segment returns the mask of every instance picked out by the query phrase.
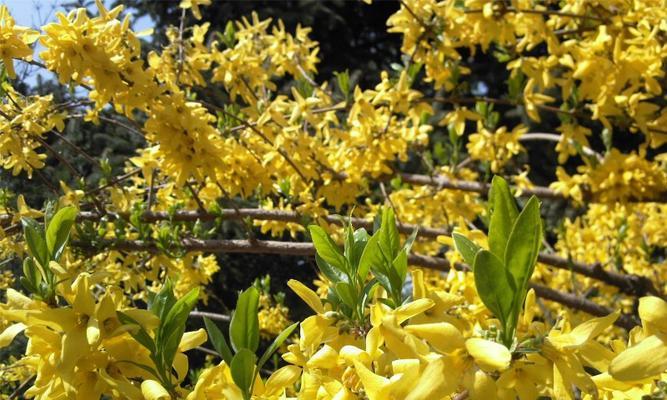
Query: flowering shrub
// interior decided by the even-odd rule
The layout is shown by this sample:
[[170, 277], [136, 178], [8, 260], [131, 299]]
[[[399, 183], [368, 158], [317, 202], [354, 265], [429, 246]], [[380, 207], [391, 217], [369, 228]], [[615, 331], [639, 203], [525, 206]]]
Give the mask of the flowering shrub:
[[[37, 31], [17, 26], [5, 6], [0, 7], [0, 55], [3, 65], [0, 110], [0, 165], [3, 171], [49, 189], [44, 205], [0, 185], [0, 289], [0, 394], [6, 398], [69, 399], [517, 399], [660, 399], [667, 396], [667, 278], [666, 274], [667, 212], [667, 108], [664, 103], [667, 9], [658, 1], [547, 2], [466, 0], [462, 1], [404, 0], [387, 22], [389, 31], [401, 35], [403, 57], [370, 88], [359, 87], [348, 72], [337, 73], [331, 82], [318, 83], [319, 44], [310, 38], [311, 27], [286, 28], [282, 21], [262, 20], [254, 13], [216, 33], [205, 19], [209, 0], [182, 0], [180, 26], [167, 28], [167, 45], [147, 52], [120, 6], [108, 11], [98, 0], [96, 16], [82, 8], [63, 14]], [[234, 312], [210, 312], [220, 302], [215, 286], [221, 252], [313, 255], [318, 275], [315, 285], [291, 279], [281, 293], [272, 293], [270, 275], [237, 294]], [[112, 126], [142, 138], [142, 147], [120, 165], [86, 152], [68, 139], [76, 124]], [[503, 96], [489, 98], [473, 87], [469, 58], [482, 53], [510, 70], [507, 82], [496, 82]], [[16, 62], [52, 72], [57, 83], [71, 87], [62, 93], [30, 94], [17, 83]], [[554, 144], [553, 180], [543, 187], [531, 181], [530, 142]], [[85, 175], [54, 146], [61, 142], [89, 163]], [[299, 319], [286, 307], [285, 296], [297, 295], [309, 309], [309, 315]], [[52, 183], [46, 173], [54, 164], [71, 172], [73, 179]], [[43, 49], [35, 58], [33, 46], [38, 39]]]

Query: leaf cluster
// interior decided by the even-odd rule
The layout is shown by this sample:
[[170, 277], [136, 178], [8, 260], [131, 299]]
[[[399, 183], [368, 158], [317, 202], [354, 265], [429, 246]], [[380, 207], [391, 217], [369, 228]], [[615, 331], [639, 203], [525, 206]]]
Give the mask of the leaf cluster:
[[297, 327], [298, 323], [294, 323], [283, 330], [274, 340], [258, 360], [256, 354], [260, 340], [258, 311], [260, 293], [256, 287], [252, 286], [239, 294], [236, 308], [233, 312], [229, 328], [229, 345], [222, 332], [215, 323], [208, 318], [204, 318], [209, 339], [217, 352], [230, 367], [233, 381], [241, 390], [245, 399], [250, 399], [254, 385], [260, 370]]
[[488, 240], [489, 250], [483, 249], [460, 233], [454, 232], [453, 237], [456, 249], [473, 269], [476, 288], [483, 303], [501, 321], [501, 340], [509, 348], [513, 346], [516, 327], [526, 296], [530, 279], [536, 264], [542, 239], [542, 222], [540, 216], [540, 205], [538, 199], [534, 196], [530, 198], [520, 213], [506, 181], [497, 175], [492, 179], [492, 187], [489, 195], [490, 217]]
[[23, 264], [23, 276], [19, 279], [22, 286], [36, 297], [45, 301], [50, 304], [56, 304], [56, 294], [55, 287], [57, 283], [55, 270], [61, 269], [58, 264], [69, 240], [71, 229], [76, 219], [77, 211], [75, 207], [69, 206], [60, 209], [51, 216], [49, 209], [45, 214], [45, 222], [44, 226], [32, 218], [23, 217], [21, 221], [30, 256], [25, 258]]
[[309, 229], [316, 252], [316, 262], [321, 272], [329, 282], [331, 287], [327, 299], [342, 316], [357, 327], [364, 327], [366, 318], [365, 310], [378, 284], [384, 288], [389, 295], [385, 302], [392, 308], [398, 307], [409, 298], [403, 295], [403, 287], [407, 276], [408, 254], [417, 234], [417, 229], [413, 232], [405, 243], [401, 246], [393, 209], [385, 208], [375, 223], [375, 232], [371, 237], [364, 228], [354, 230], [349, 222], [344, 231], [344, 247], [342, 251], [324, 229], [316, 225], [310, 225]]

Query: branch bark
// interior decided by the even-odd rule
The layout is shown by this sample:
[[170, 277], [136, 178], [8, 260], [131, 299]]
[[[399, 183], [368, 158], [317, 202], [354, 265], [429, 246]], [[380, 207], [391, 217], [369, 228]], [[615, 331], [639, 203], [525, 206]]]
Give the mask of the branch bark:
[[[189, 251], [200, 251], [214, 253], [276, 254], [302, 256], [311, 256], [315, 254], [313, 243], [251, 240], [216, 240], [182, 239], [180, 247]], [[539, 284], [530, 284], [538, 296], [596, 316], [608, 315], [614, 310], [573, 294], [555, 290]], [[154, 243], [136, 240], [127, 241], [108, 241], [101, 244], [102, 248], [126, 251], [142, 251], [154, 253], [158, 252], [158, 248]], [[445, 272], [451, 269], [450, 263], [444, 258], [434, 257], [417, 254], [410, 254], [408, 260], [410, 265], [432, 269]], [[639, 324], [633, 316], [623, 315], [616, 321], [617, 325], [625, 329], [630, 329]], [[100, 248], [76, 240], [73, 245], [86, 250], [97, 250]], [[470, 270], [466, 264], [458, 264], [453, 267], [458, 270]]]
[[[566, 270], [595, 279], [616, 287], [622, 292], [629, 295], [640, 296], [650, 294], [665, 298], [649, 278], [641, 276], [621, 273], [605, 270], [601, 264], [588, 264], [571, 260], [552, 254], [540, 253], [537, 261], [556, 268]], [[269, 210], [249, 208], [240, 209], [224, 209], [215, 214], [207, 212], [180, 210], [172, 214], [158, 211], [152, 212], [145, 212], [142, 217], [143, 222], [154, 222], [162, 220], [170, 220], [187, 222], [204, 221], [211, 221], [217, 218], [240, 220], [248, 217], [255, 220], [265, 220], [302, 223], [304, 217], [295, 212], [283, 210]], [[410, 234], [415, 229], [419, 229], [418, 237], [433, 239], [439, 236], [450, 236], [452, 232], [448, 229], [427, 227], [402, 223], [397, 227], [402, 234]], [[374, 222], [360, 218], [352, 218], [351, 222], [354, 227], [372, 230]], [[330, 224], [341, 225], [345, 224], [346, 218], [336, 215], [323, 216], [323, 220]], [[95, 221], [100, 219], [100, 215], [95, 212], [81, 211], [77, 219]], [[129, 213], [108, 213], [107, 217], [129, 219]], [[4, 216], [0, 215], [0, 225]], [[200, 251], [209, 251], [204, 248]]]

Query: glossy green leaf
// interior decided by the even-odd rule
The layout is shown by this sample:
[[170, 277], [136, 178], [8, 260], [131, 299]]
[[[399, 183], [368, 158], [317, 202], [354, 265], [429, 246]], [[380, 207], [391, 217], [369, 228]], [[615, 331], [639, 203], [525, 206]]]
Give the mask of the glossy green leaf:
[[222, 332], [213, 321], [206, 317], [204, 317], [204, 321], [206, 329], [208, 334], [208, 338], [211, 342], [214, 348], [220, 355], [227, 365], [230, 365], [233, 355]]
[[326, 278], [330, 281], [334, 283], [341, 282], [347, 282], [348, 278], [344, 271], [334, 267], [323, 259], [320, 255], [316, 253], [315, 257], [316, 263], [319, 269]]
[[358, 275], [363, 279], [365, 279], [369, 272], [372, 266], [377, 266], [381, 265], [384, 261], [383, 257], [378, 244], [379, 240], [379, 233], [376, 233], [369, 239], [364, 249], [360, 259], [359, 264]]
[[24, 277], [29, 280], [34, 288], [37, 288], [41, 282], [42, 278], [42, 274], [39, 270], [37, 266], [36, 266], [32, 257], [26, 257], [23, 262], [23, 269]]
[[507, 183], [501, 176], [494, 176], [491, 189], [489, 195], [489, 199], [491, 210], [491, 214], [488, 239], [489, 245], [489, 250], [501, 260], [504, 260], [504, 253], [511, 230], [518, 215], [518, 211], [515, 200], [511, 193]]
[[157, 351], [161, 356], [163, 364], [166, 368], [171, 368], [176, 353], [185, 329], [187, 320], [190, 312], [197, 303], [199, 295], [199, 289], [195, 288], [179, 299], [174, 304], [168, 311], [165, 318], [161, 323], [156, 336], [156, 341]]
[[136, 341], [147, 349], [148, 349], [151, 354], [155, 353], [156, 349], [154, 341], [144, 327], [131, 317], [124, 313], [119, 311], [116, 312], [116, 313], [119, 320], [122, 324], [127, 325], [132, 325], [132, 329], [129, 333]]
[[58, 261], [60, 258], [64, 250], [70, 235], [71, 229], [76, 219], [77, 211], [75, 207], [70, 206], [59, 209], [53, 216], [49, 222], [46, 232], [46, 245], [52, 260]]
[[346, 270], [346, 261], [338, 246], [322, 228], [316, 225], [309, 225], [309, 229], [313, 243], [317, 252], [320, 256], [323, 259], [334, 267], [344, 271]]
[[269, 359], [278, 349], [292, 334], [297, 327], [298, 326], [298, 322], [289, 326], [279, 333], [272, 343], [266, 350], [260, 359], [256, 369], [260, 370], [263, 366]]
[[350, 284], [343, 282], [339, 282], [334, 285], [335, 291], [338, 296], [348, 307], [353, 308], [356, 304], [356, 297], [352, 288]]
[[364, 228], [359, 228], [354, 232], [353, 237], [353, 243], [352, 248], [349, 254], [349, 260], [354, 269], [358, 269], [359, 263], [364, 250], [370, 238], [369, 234], [367, 232]]
[[236, 309], [233, 314], [230, 325], [230, 341], [233, 349], [238, 352], [242, 349], [248, 349], [253, 353], [256, 351], [259, 343], [259, 326], [257, 310], [258, 310], [259, 294], [258, 290], [254, 287], [250, 287], [239, 295], [237, 302]]
[[49, 259], [49, 255], [48, 248], [46, 244], [45, 235], [43, 228], [38, 222], [31, 218], [21, 218], [25, 238], [31, 254], [41, 267], [46, 268], [48, 267]]
[[529, 200], [524, 208], [516, 220], [508, 241], [507, 248], [505, 252], [505, 265], [514, 280], [517, 291], [515, 298], [515, 312], [517, 316], [519, 315], [527, 289], [530, 278], [534, 270], [542, 240], [542, 225], [540, 215], [540, 208], [538, 199], [533, 196]]
[[367, 305], [372, 299], [373, 294], [378, 285], [379, 281], [375, 278], [368, 282], [367, 282], [365, 286], [364, 285], [363, 293], [361, 301], [361, 310], [365, 309]]
[[400, 280], [400, 284], [398, 285], [402, 288], [403, 284], [405, 281], [407, 275], [408, 265], [408, 258], [407, 253], [405, 249], [402, 249], [393, 261], [392, 263], [393, 267], [397, 274]]
[[378, 243], [388, 258], [392, 259], [397, 255], [400, 248], [400, 238], [395, 219], [393, 208], [388, 207], [383, 210], [381, 226], [379, 232], [379, 239]]
[[476, 244], [460, 233], [454, 232], [452, 236], [456, 250], [461, 254], [464, 260], [470, 267], [474, 267], [474, 263], [475, 257], [478, 251], [482, 248]]
[[255, 365], [256, 357], [253, 351], [243, 348], [235, 354], [230, 364], [231, 373], [234, 383], [240, 388], [243, 393], [244, 399], [250, 399], [250, 390], [255, 374]]
[[151, 296], [149, 300], [149, 310], [155, 314], [160, 320], [164, 320], [168, 311], [169, 311], [176, 302], [176, 299], [173, 293], [173, 284], [171, 280], [167, 278], [165, 282], [158, 293]]
[[513, 297], [515, 289], [513, 281], [511, 277], [501, 261], [494, 254], [487, 250], [480, 250], [477, 254], [474, 261], [474, 274], [475, 284], [480, 298], [485, 305], [496, 317], [500, 319], [504, 326], [512, 310]]
[[410, 253], [412, 246], [414, 243], [416, 239], [418, 234], [419, 228], [415, 228], [404, 244], [402, 249], [408, 254]]

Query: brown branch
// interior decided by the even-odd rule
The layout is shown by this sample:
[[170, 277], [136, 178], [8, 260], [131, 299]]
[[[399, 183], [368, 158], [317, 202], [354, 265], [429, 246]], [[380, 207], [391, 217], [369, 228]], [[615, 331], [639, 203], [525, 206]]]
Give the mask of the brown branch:
[[[649, 278], [637, 275], [619, 273], [605, 270], [601, 264], [588, 264], [571, 260], [552, 254], [540, 253], [538, 261], [544, 264], [595, 279], [617, 288], [623, 293], [635, 296], [642, 296], [648, 294], [665, 297], [654, 285]], [[216, 213], [186, 210], [179, 210], [172, 214], [159, 211], [142, 213], [142, 221], [148, 223], [163, 220], [170, 220], [182, 222], [212, 221], [218, 218], [234, 220], [250, 219], [300, 223], [303, 217], [296, 212], [283, 210], [269, 210], [249, 208], [236, 208], [234, 209], [223, 209]], [[451, 236], [451, 231], [443, 228], [421, 227], [417, 225], [401, 223], [398, 227], [399, 232], [407, 235], [412, 233], [414, 229], [418, 229], [418, 237], [434, 239], [440, 236]], [[436, 269], [444, 267], [439, 258], [423, 256], [418, 256], [419, 262]], [[364, 228], [370, 231], [373, 227], [373, 222], [360, 218], [351, 218], [350, 222], [356, 228]], [[346, 222], [348, 218], [337, 215], [329, 215], [322, 218], [323, 222], [340, 226]], [[78, 220], [98, 221], [101, 217], [97, 212], [81, 211], [78, 216]], [[116, 219], [129, 219], [130, 213], [107, 213], [107, 218]], [[11, 216], [3, 213], [0, 217], [0, 223], [4, 221], [11, 221]], [[6, 230], [7, 235], [13, 233]]]
[[[251, 240], [225, 239], [212, 240], [190, 239], [181, 239], [180, 247], [188, 251], [198, 251], [214, 253], [274, 254], [301, 256], [311, 256], [315, 254], [313, 243]], [[597, 304], [584, 298], [568, 293], [557, 291], [538, 284], [531, 284], [537, 295], [548, 300], [554, 301], [591, 314], [597, 316], [607, 315], [613, 312], [611, 308]], [[101, 243], [103, 248], [125, 251], [141, 251], [155, 253], [159, 251], [154, 243], [137, 240], [130, 240], [126, 241], [109, 241]], [[428, 268], [445, 272], [450, 270], [451, 267], [447, 259], [416, 254], [409, 254], [408, 261], [410, 265]], [[617, 325], [626, 329], [630, 329], [638, 324], [632, 316], [623, 315], [616, 321]], [[73, 245], [82, 249], [93, 251], [98, 249], [80, 241], [74, 241]], [[470, 270], [466, 264], [457, 264], [454, 269], [461, 270]]]
[[[427, 175], [404, 173], [399, 173], [400, 178], [404, 182], [412, 184], [435, 186], [441, 189], [447, 189], [458, 190], [483, 194], [487, 194], [490, 188], [490, 184], [481, 183], [473, 181], [455, 180], [439, 175], [431, 176]], [[567, 200], [567, 198], [560, 193], [546, 187], [536, 186], [535, 187], [523, 189], [521, 196], [530, 196], [534, 195], [540, 198], [559, 199]]]

